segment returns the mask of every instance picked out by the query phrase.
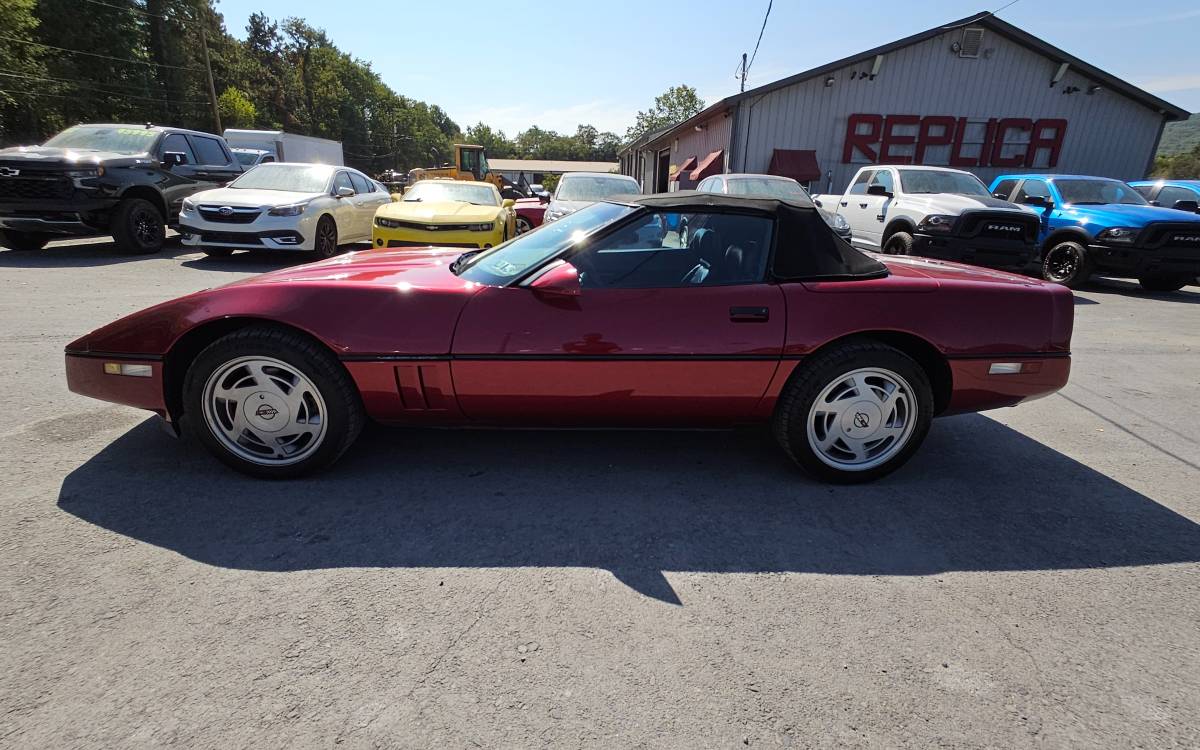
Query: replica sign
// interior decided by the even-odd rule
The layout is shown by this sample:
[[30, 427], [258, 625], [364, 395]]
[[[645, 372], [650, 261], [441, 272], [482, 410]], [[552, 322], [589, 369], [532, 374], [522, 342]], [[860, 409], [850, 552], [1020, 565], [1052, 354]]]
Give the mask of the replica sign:
[[[906, 115], [852, 114], [848, 120], [841, 163], [854, 163], [855, 151], [870, 163], [887, 164], [926, 164], [955, 167], [1053, 167], [1057, 164], [1067, 126], [1067, 119], [991, 118], [986, 120], [940, 115]], [[976, 136], [968, 136], [973, 129]]]

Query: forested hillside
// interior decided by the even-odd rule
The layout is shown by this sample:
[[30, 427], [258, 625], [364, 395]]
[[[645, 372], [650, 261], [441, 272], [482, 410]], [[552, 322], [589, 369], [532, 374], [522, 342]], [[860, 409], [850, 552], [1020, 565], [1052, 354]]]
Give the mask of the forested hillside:
[[1200, 113], [1190, 115], [1190, 119], [1178, 122], [1166, 123], [1158, 151], [1158, 156], [1172, 156], [1190, 151], [1200, 145]]
[[228, 32], [210, 0], [0, 0], [0, 145], [38, 142], [68, 125], [83, 122], [155, 122], [213, 131], [215, 126], [206, 74], [204, 40], [207, 44], [222, 127], [279, 129], [343, 141], [347, 162], [369, 171], [437, 164], [448, 160], [452, 143], [467, 137], [493, 147], [496, 155], [538, 158], [615, 160], [619, 137], [584, 125], [569, 137], [534, 127], [510, 139], [482, 123], [464, 132], [440, 107], [403, 96], [387, 86], [369, 64], [340, 50], [322, 31], [297, 18], [275, 20], [258, 13], [251, 17], [243, 41]]

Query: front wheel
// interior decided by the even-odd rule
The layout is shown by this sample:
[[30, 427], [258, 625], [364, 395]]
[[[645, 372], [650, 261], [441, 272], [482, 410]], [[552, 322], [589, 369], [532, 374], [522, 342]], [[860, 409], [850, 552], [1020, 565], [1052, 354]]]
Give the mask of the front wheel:
[[867, 341], [836, 347], [805, 362], [783, 390], [772, 424], [778, 442], [801, 468], [821, 480], [839, 483], [859, 483], [875, 480], [899, 468], [916, 452], [928, 432], [933, 416], [933, 395], [928, 375], [916, 361], [897, 349], [877, 342]]
[[520, 235], [530, 231], [534, 228], [529, 220], [523, 216], [518, 216], [516, 220], [516, 231], [517, 235]]
[[114, 211], [111, 230], [116, 243], [122, 250], [136, 254], [151, 254], [159, 252], [165, 244], [165, 222], [162, 214], [154, 204], [144, 199], [131, 198], [122, 201]]
[[331, 465], [357, 439], [366, 418], [356, 386], [339, 361], [320, 344], [299, 333], [275, 327], [255, 326], [226, 335], [202, 351], [188, 369], [184, 385], [184, 406], [188, 428], [206, 448], [227, 465], [246, 474], [266, 478], [289, 478], [303, 475]]
[[1092, 272], [1092, 264], [1083, 245], [1073, 241], [1062, 241], [1049, 248], [1044, 255], [1042, 265], [1042, 277], [1047, 281], [1057, 283], [1072, 289], [1079, 289], [1088, 281]]
[[913, 254], [914, 244], [914, 239], [912, 235], [906, 232], [896, 232], [888, 238], [883, 248], [883, 253], [891, 255], [901, 255], [908, 256]]
[[0, 240], [4, 246], [16, 251], [36, 251], [42, 249], [49, 242], [49, 235], [38, 233], [9, 230], [4, 230], [0, 235]]
[[1188, 284], [1192, 282], [1192, 278], [1185, 276], [1166, 275], [1164, 276], [1140, 277], [1138, 280], [1141, 286], [1147, 291], [1160, 292], [1170, 292], [1179, 290]]

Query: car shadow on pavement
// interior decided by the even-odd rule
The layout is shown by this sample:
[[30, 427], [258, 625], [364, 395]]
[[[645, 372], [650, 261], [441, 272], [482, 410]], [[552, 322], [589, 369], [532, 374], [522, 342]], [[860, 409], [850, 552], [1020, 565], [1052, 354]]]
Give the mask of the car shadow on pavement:
[[370, 429], [337, 467], [308, 481], [256, 481], [226, 470], [191, 441], [165, 442], [152, 419], [133, 428], [65, 478], [58, 502], [60, 509], [98, 526], [214, 566], [261, 571], [294, 571], [343, 567], [601, 567], [644, 595], [677, 605], [680, 601], [663, 572], [805, 572], [846, 575], [923, 575], [955, 571], [1021, 571], [1148, 565], [1200, 561], [1200, 526], [1141, 494], [989, 418], [970, 415], [939, 420], [922, 450], [906, 468], [874, 484], [844, 487], [816, 484], [790, 465], [765, 432], [461, 431]]
[[55, 242], [38, 251], [16, 251], [0, 247], [0, 267], [25, 268], [89, 267], [115, 265], [159, 258], [175, 258], [197, 252], [181, 244], [179, 236], [167, 236], [163, 249], [155, 254], [133, 254], [120, 249], [111, 238], [102, 237], [65, 243]]
[[[254, 251], [237, 251], [232, 255], [224, 258], [204, 256], [182, 262], [182, 266], [201, 270], [238, 273], [265, 272], [314, 262], [322, 260], [312, 252], [282, 251]], [[342, 253], [372, 249], [368, 243], [342, 247]]]
[[1170, 292], [1153, 292], [1143, 289], [1138, 282], [1122, 279], [1100, 278], [1093, 278], [1082, 291], [1103, 294], [1113, 294], [1128, 297], [1188, 304], [1200, 304], [1200, 286], [1193, 285], [1185, 286], [1181, 290]]

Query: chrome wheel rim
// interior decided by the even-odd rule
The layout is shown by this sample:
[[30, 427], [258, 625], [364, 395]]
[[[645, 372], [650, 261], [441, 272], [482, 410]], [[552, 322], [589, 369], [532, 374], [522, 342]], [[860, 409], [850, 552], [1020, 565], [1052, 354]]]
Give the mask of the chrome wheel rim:
[[306, 376], [294, 367], [274, 358], [255, 356], [233, 359], [216, 368], [206, 381], [203, 393], [203, 417], [210, 431], [224, 447], [239, 458], [263, 466], [287, 466], [303, 460], [320, 448], [326, 433], [326, 405], [318, 389]]
[[908, 443], [917, 422], [916, 402], [912, 389], [906, 380], [895, 372], [880, 368], [862, 368], [838, 376], [819, 393], [810, 410], [807, 422], [807, 434], [810, 445], [820, 460], [833, 468], [848, 471], [865, 471], [881, 465], [897, 455]]
[[526, 219], [522, 217], [518, 217], [516, 224], [516, 232], [518, 236], [529, 231], [533, 228], [530, 222]]
[[1046, 262], [1047, 275], [1050, 280], [1058, 282], [1071, 278], [1078, 269], [1079, 261], [1072, 248], [1060, 246], [1051, 250]]

